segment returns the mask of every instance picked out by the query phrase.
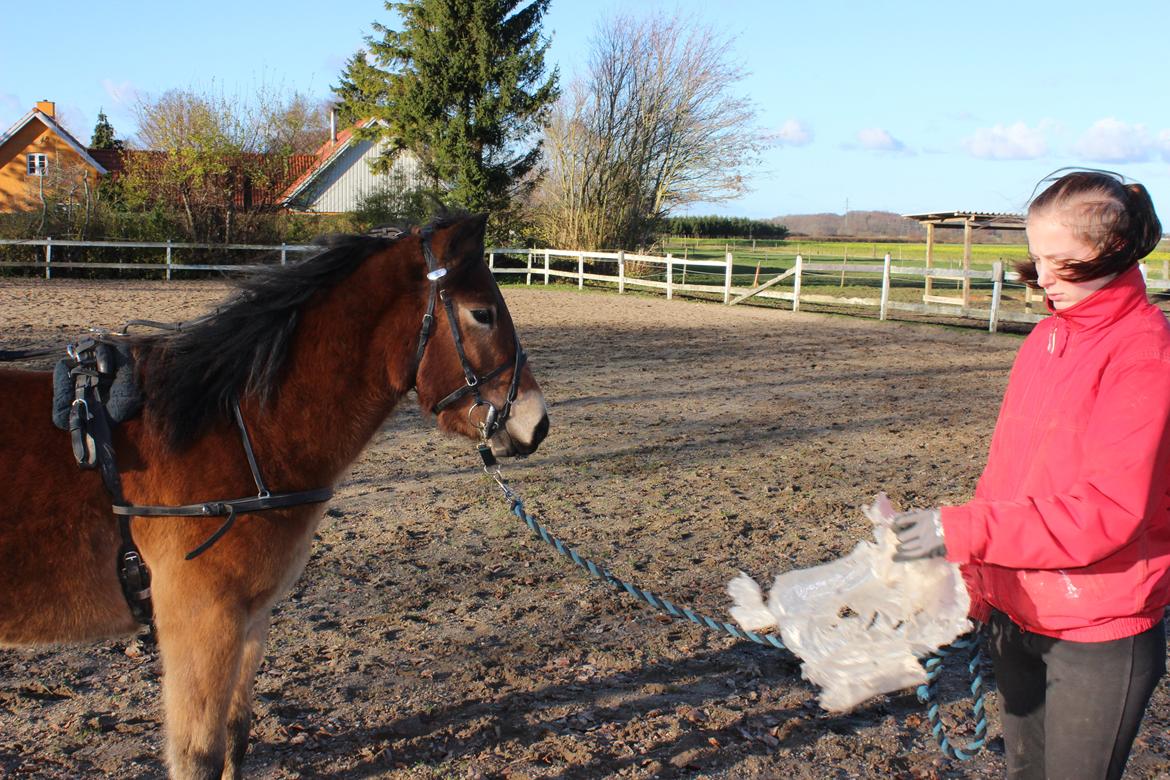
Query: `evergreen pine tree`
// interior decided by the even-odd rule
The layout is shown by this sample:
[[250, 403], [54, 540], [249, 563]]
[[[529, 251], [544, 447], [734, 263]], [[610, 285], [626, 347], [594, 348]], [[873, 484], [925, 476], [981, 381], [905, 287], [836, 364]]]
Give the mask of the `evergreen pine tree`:
[[116, 138], [115, 132], [104, 111], [99, 110], [98, 118], [93, 133], [89, 147], [93, 149], [114, 150], [123, 150], [123, 141]]
[[[369, 54], [361, 50], [349, 61], [335, 90], [344, 116], [353, 119], [374, 117], [386, 123], [366, 130], [366, 137], [386, 137], [391, 143], [391, 154], [405, 148], [419, 156], [427, 175], [447, 191], [447, 205], [478, 211], [506, 209], [512, 198], [531, 186], [530, 174], [540, 158], [539, 131], [559, 94], [557, 69], [545, 76], [545, 54], [550, 44], [540, 34], [540, 24], [551, 0], [410, 0], [384, 4], [402, 20], [401, 31], [374, 23], [377, 36], [368, 38]], [[392, 160], [384, 159], [381, 166], [388, 168]]]

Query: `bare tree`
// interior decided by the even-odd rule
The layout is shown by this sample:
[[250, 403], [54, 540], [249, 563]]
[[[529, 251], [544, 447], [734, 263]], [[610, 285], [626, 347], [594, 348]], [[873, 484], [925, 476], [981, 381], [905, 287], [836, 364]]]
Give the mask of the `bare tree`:
[[38, 235], [65, 236], [82, 240], [86, 237], [95, 200], [91, 178], [94, 174], [91, 168], [80, 161], [58, 155], [39, 175], [30, 178], [30, 188], [40, 205], [32, 231]]
[[742, 172], [756, 162], [766, 139], [754, 126], [756, 110], [750, 101], [733, 90], [745, 73], [732, 60], [732, 42], [712, 29], [681, 17], [653, 16], [640, 20], [618, 15], [602, 23], [594, 37], [588, 74], [575, 82], [557, 106], [545, 135], [547, 173], [536, 198], [538, 220], [545, 239], [558, 245], [588, 248], [641, 246], [650, 240], [657, 225], [673, 209], [697, 201], [718, 202], [735, 198], [747, 190]]
[[247, 233], [259, 214], [271, 207], [283, 186], [290, 182], [290, 155], [314, 150], [327, 136], [323, 105], [316, 107], [300, 93], [287, 98], [279, 92], [263, 88], [249, 101], [216, 93], [202, 93], [191, 90], [171, 90], [156, 98], [147, 99], [136, 105], [139, 150], [126, 155], [126, 182], [128, 194], [143, 204], [178, 210], [190, 240], [231, 242]]

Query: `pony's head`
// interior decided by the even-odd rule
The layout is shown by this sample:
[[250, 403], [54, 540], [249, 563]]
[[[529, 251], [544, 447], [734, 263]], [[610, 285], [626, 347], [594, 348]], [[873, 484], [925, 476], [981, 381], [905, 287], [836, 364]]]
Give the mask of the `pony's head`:
[[535, 451], [548, 432], [548, 418], [543, 395], [527, 364], [509, 312], [491, 271], [483, 261], [486, 217], [481, 215], [440, 223], [404, 239], [418, 242], [420, 259], [417, 283], [427, 307], [419, 324], [420, 335], [414, 384], [422, 409], [436, 414], [440, 429], [488, 441], [495, 456], [527, 455]]

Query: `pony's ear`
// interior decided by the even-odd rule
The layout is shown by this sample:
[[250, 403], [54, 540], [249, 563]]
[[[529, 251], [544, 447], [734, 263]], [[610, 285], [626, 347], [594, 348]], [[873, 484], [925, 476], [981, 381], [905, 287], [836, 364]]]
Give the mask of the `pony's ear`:
[[440, 264], [453, 271], [466, 263], [482, 260], [487, 218], [487, 214], [476, 214], [453, 222], [436, 232], [436, 243], [441, 242]]

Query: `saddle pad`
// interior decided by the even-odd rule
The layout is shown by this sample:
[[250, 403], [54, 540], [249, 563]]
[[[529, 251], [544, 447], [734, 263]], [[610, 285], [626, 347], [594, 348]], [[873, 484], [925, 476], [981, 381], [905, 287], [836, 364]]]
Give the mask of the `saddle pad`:
[[[123, 345], [103, 344], [98, 345], [97, 350], [107, 351], [116, 370], [111, 381], [105, 376], [99, 386], [99, 394], [103, 398], [108, 416], [112, 422], [117, 423], [133, 418], [141, 409], [143, 398], [134, 376], [134, 361], [129, 348]], [[75, 396], [74, 380], [70, 373], [74, 363], [64, 358], [55, 365], [53, 383], [53, 406], [52, 415], [54, 426], [68, 431], [70, 410]]]

